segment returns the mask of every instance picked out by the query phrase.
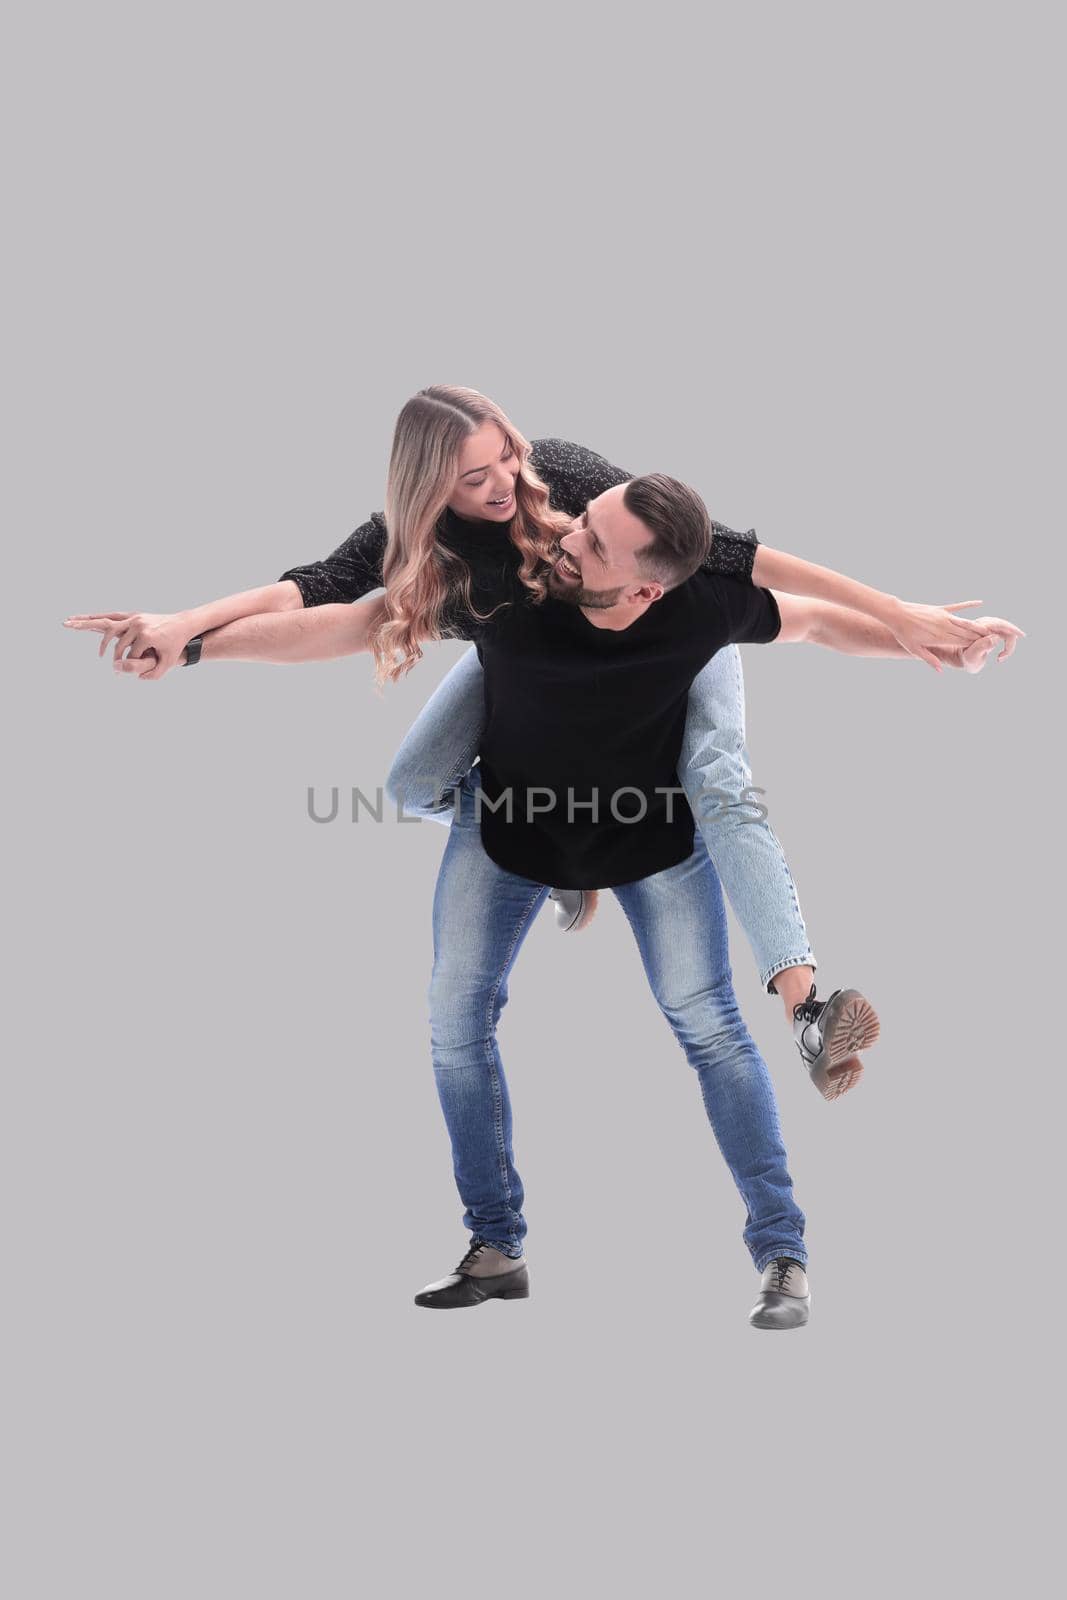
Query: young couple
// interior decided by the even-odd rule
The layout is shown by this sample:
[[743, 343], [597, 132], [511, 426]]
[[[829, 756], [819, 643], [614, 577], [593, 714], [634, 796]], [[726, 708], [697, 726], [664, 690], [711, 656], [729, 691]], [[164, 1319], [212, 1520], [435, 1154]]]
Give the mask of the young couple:
[[407, 672], [430, 639], [461, 636], [475, 643], [434, 694], [399, 751], [388, 785], [407, 811], [451, 822], [434, 901], [434, 966], [430, 992], [432, 1061], [471, 1244], [454, 1271], [415, 1296], [418, 1304], [442, 1309], [528, 1295], [522, 1184], [513, 1161], [510, 1102], [495, 1035], [511, 969], [533, 918], [550, 894], [564, 930], [586, 926], [599, 888], [612, 887], [633, 929], [653, 993], [697, 1075], [708, 1118], [747, 1210], [743, 1237], [762, 1282], [750, 1322], [779, 1329], [806, 1323], [810, 1305], [803, 1215], [793, 1194], [770, 1075], [739, 1014], [731, 983], [720, 878], [751, 943], [765, 988], [781, 997], [802, 1058], [822, 1094], [832, 1099], [854, 1084], [879, 1025], [869, 1002], [853, 988], [816, 1000], [813, 956], [784, 854], [760, 807], [751, 806], [739, 642], [812, 641], [848, 654], [898, 656], [977, 671], [999, 639], [1007, 656], [1021, 631], [999, 618], [961, 619], [960, 608], [908, 604], [714, 523], [694, 490], [658, 473], [635, 478], [585, 448], [551, 439], [528, 443], [497, 405], [471, 390], [434, 385], [407, 402], [396, 425], [385, 506], [324, 561], [288, 569], [278, 582], [174, 615], [107, 613], [70, 617], [68, 626], [101, 632], [100, 655], [113, 640], [116, 669], [151, 681], [197, 660], [307, 661], [370, 650], [381, 683]]

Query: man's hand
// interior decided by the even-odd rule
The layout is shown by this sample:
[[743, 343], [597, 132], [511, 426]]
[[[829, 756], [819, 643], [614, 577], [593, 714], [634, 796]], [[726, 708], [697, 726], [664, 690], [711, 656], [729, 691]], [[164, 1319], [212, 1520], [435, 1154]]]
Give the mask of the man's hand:
[[975, 620], [954, 616], [954, 612], [981, 604], [981, 601], [959, 602], [941, 607], [932, 605], [899, 601], [883, 620], [906, 653], [924, 661], [937, 671], [941, 670], [937, 652], [961, 649], [981, 637], [983, 631]]
[[197, 631], [185, 613], [163, 614], [136, 613], [75, 614], [66, 620], [64, 626], [83, 631], [95, 631], [102, 634], [98, 655], [102, 657], [109, 644], [114, 639], [114, 664], [117, 670], [124, 666], [123, 657], [127, 655], [141, 663], [135, 675], [156, 681], [181, 662], [184, 647]]
[[[158, 662], [154, 650], [149, 649], [144, 656], [136, 657], [128, 656], [113, 662], [114, 670], [118, 673], [134, 677], [141, 680], [153, 678], [153, 670]], [[179, 665], [184, 664], [184, 645], [179, 658]]]
[[906, 653], [924, 661], [937, 671], [941, 670], [942, 659], [952, 666], [964, 663], [951, 658], [991, 632], [990, 622], [1002, 630], [1005, 643], [1010, 645], [998, 659], [1012, 652], [1016, 638], [1026, 636], [1016, 626], [1001, 619], [965, 619], [951, 614], [972, 606], [981, 605], [981, 601], [951, 603], [942, 607], [914, 603], [900, 602], [900, 609], [886, 619], [886, 624]]
[[945, 649], [937, 648], [937, 657], [947, 666], [973, 673], [980, 672], [989, 656], [998, 645], [1002, 647], [996, 658], [999, 664], [1014, 652], [1017, 638], [1026, 636], [1015, 625], [997, 617], [983, 617], [976, 620], [976, 625], [986, 630], [969, 644]]

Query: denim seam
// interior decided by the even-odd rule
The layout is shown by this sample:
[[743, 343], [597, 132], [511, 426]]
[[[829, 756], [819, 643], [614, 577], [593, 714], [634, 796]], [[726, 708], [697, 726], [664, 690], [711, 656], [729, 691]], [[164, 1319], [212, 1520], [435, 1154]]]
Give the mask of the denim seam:
[[440, 793], [442, 799], [445, 794], [458, 788], [471, 770], [481, 741], [480, 733], [472, 742], [461, 763], [457, 763], [454, 773], [444, 784]]
[[[756, 1271], [762, 1274], [766, 1267], [779, 1257], [788, 1255], [791, 1259], [800, 1257], [802, 1253], [801, 1247], [791, 1245], [788, 1249], [780, 1248], [767, 1257], [765, 1261], [756, 1265]], [[808, 1262], [808, 1257], [803, 1255], [803, 1264], [806, 1270]]]
[[[480, 1234], [476, 1236], [478, 1240], [485, 1243], [510, 1259], [520, 1259], [524, 1253], [522, 1245], [516, 1247], [512, 1241], [505, 1243], [491, 1240]], [[517, 1247], [518, 1255], [512, 1253]]]

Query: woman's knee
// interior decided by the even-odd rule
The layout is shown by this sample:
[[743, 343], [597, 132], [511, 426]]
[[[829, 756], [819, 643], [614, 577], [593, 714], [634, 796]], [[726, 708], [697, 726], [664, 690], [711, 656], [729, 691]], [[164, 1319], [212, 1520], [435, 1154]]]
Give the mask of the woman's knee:
[[440, 775], [418, 770], [418, 764], [414, 762], [401, 750], [394, 760], [385, 781], [385, 792], [391, 804], [402, 807], [409, 815], [440, 808], [442, 804], [450, 801], [449, 791], [441, 789]]

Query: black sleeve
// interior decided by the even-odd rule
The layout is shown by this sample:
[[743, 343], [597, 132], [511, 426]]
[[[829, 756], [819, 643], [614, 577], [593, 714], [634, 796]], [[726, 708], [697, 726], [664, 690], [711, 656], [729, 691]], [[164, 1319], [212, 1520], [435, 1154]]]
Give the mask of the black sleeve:
[[[610, 488], [629, 480], [634, 474], [612, 464], [599, 454], [581, 445], [555, 438], [534, 440], [531, 447], [531, 462], [549, 488], [551, 506], [573, 516], [579, 516], [588, 502]], [[708, 571], [750, 582], [758, 541], [753, 528], [742, 534], [712, 519], [712, 544], [704, 565]]]
[[781, 630], [781, 617], [777, 602], [771, 590], [740, 581], [726, 579], [717, 585], [717, 595], [722, 605], [728, 643], [767, 643], [773, 641]]
[[612, 464], [595, 452], [583, 446], [559, 439], [551, 438], [532, 441], [530, 461], [549, 489], [551, 506], [572, 516], [580, 516], [589, 501], [610, 488], [629, 480], [634, 474]]
[[386, 543], [386, 525], [383, 513], [378, 512], [358, 528], [324, 560], [287, 569], [277, 581], [288, 579], [296, 583], [301, 593], [305, 607], [334, 603], [353, 602], [383, 586], [382, 567]]
[[708, 571], [721, 575], [734, 577], [751, 584], [754, 560], [759, 542], [753, 528], [744, 533], [735, 531], [712, 519], [712, 545], [704, 564]]

